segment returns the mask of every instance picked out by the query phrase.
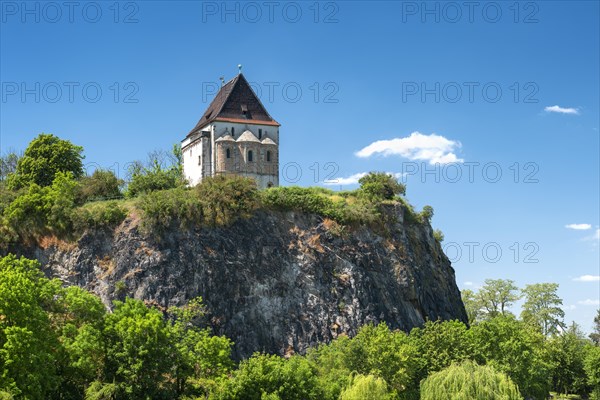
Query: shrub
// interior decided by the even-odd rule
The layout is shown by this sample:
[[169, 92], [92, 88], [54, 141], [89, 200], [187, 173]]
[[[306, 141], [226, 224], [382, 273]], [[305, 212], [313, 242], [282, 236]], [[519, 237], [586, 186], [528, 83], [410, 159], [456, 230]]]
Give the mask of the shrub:
[[423, 209], [420, 214], [421, 219], [423, 222], [426, 221], [430, 223], [432, 218], [434, 214], [434, 211], [432, 207], [428, 205], [427, 205], [423, 207]]
[[122, 196], [120, 188], [124, 183], [124, 181], [117, 178], [115, 174], [111, 171], [98, 169], [90, 176], [83, 177], [81, 180], [81, 201], [86, 202], [96, 200], [105, 200], [121, 198]]
[[141, 197], [137, 203], [137, 207], [142, 211], [142, 227], [148, 231], [159, 233], [170, 227], [174, 223], [179, 222], [180, 226], [184, 227], [195, 221], [200, 221], [202, 217], [202, 207], [198, 198], [192, 190], [181, 188], [173, 189], [149, 193]]
[[86, 205], [75, 210], [73, 217], [74, 228], [78, 232], [82, 232], [87, 229], [97, 229], [112, 228], [117, 226], [126, 218], [128, 213], [126, 209], [122, 207], [115, 201], [109, 201], [107, 202], [102, 202]]
[[[181, 147], [177, 144], [173, 146], [171, 154], [168, 154], [162, 151], [154, 152], [149, 154], [148, 167], [145, 167], [139, 162], [134, 163], [130, 168], [129, 173], [131, 177], [127, 190], [127, 197], [135, 197], [139, 195], [161, 190], [165, 190], [185, 186], [186, 182], [183, 176], [183, 169]], [[168, 158], [168, 162], [164, 161]]]
[[442, 243], [444, 240], [444, 235], [442, 231], [438, 229], [436, 229], [435, 231], [434, 229], [433, 235], [436, 241], [440, 243]]
[[12, 230], [20, 237], [24, 239], [32, 239], [35, 235], [43, 233], [47, 226], [47, 219], [50, 212], [51, 204], [47, 189], [43, 188], [36, 184], [32, 184], [27, 191], [15, 199], [4, 211], [4, 218], [6, 226]]
[[370, 172], [370, 173], [359, 179], [360, 188], [358, 193], [371, 201], [391, 200], [400, 194], [404, 195], [406, 191], [405, 185], [399, 183], [397, 179], [390, 174], [381, 172]]
[[341, 224], [364, 223], [370, 223], [375, 221], [379, 216], [377, 208], [374, 204], [356, 200], [352, 202], [347, 199], [340, 196], [334, 196], [334, 192], [328, 193], [326, 189], [318, 188], [304, 188], [294, 186], [290, 187], [282, 187], [270, 188], [262, 192], [262, 204], [267, 207], [272, 209], [285, 211], [291, 210], [317, 214], [331, 219]]
[[516, 385], [504, 374], [496, 371], [492, 368], [488, 366], [480, 366], [470, 360], [460, 365], [453, 365], [441, 371], [431, 375], [421, 383], [421, 400], [522, 400]]
[[212, 226], [221, 226], [228, 225], [238, 218], [247, 218], [251, 216], [258, 206], [258, 194], [255, 181], [253, 179], [232, 175], [228, 176], [224, 175], [219, 175], [214, 177], [205, 178], [200, 184], [195, 187], [196, 194], [201, 202], [204, 219], [204, 222]]

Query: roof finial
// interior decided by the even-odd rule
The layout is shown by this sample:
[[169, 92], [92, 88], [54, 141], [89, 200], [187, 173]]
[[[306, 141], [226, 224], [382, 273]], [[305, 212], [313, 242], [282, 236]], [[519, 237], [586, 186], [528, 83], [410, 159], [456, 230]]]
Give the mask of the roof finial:
[[221, 87], [223, 87], [225, 82], [224, 76], [222, 76], [219, 78], [221, 82]]
[[237, 73], [241, 74], [242, 68], [242, 64], [238, 64], [238, 68], [239, 72]]

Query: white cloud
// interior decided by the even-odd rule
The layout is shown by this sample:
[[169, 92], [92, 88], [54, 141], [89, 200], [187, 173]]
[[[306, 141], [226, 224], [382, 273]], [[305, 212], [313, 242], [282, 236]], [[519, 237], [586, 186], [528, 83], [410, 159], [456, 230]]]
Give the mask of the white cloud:
[[348, 185], [357, 184], [360, 178], [361, 178], [367, 175], [367, 172], [360, 172], [362, 173], [357, 173], [345, 178], [336, 178], [324, 181], [325, 186], [326, 185]]
[[464, 284], [466, 286], [473, 286], [473, 282], [469, 281], [465, 281]]
[[591, 225], [589, 224], [568, 224], [564, 227], [568, 229], [581, 230], [586, 230], [591, 229]]
[[[362, 173], [357, 173], [345, 178], [339, 177], [331, 179], [326, 180], [322, 183], [325, 185], [329, 185], [333, 186], [338, 185], [349, 185], [358, 184], [359, 179], [367, 175], [369, 172], [360, 172]], [[403, 173], [399, 173], [387, 172], [387, 174], [399, 179], [403, 177]]]
[[598, 227], [593, 234], [585, 237], [583, 240], [588, 241], [593, 241], [597, 242], [600, 241], [600, 230]]
[[579, 115], [579, 110], [576, 108], [564, 108], [557, 105], [553, 105], [555, 106], [548, 106], [544, 108], [544, 111], [551, 113], [557, 113], [566, 114]]
[[366, 158], [376, 154], [382, 154], [383, 156], [398, 155], [413, 160], [422, 160], [427, 161], [431, 164], [436, 164], [461, 163], [465, 161], [457, 157], [454, 151], [461, 147], [461, 142], [450, 140], [442, 136], [434, 134], [426, 135], [419, 132], [413, 132], [407, 137], [376, 141], [367, 146], [355, 153], [357, 157]]
[[568, 305], [570, 306], [566, 306], [565, 309], [568, 310], [573, 310], [577, 308], [575, 305]]
[[600, 300], [596, 299], [597, 300], [587, 299], [586, 300], [580, 301], [578, 301], [578, 304], [590, 306], [596, 306], [600, 305]]
[[574, 281], [587, 282], [596, 282], [600, 281], [600, 276], [596, 275], [583, 275], [573, 279]]

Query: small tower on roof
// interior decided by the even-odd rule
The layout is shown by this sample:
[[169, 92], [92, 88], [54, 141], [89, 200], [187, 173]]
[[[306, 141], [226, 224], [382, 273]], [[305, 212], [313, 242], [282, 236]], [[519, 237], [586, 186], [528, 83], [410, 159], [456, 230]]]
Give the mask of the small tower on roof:
[[235, 174], [255, 179], [259, 188], [278, 186], [279, 180], [279, 130], [280, 124], [271, 117], [241, 72], [241, 64], [238, 75], [223, 85], [194, 128], [190, 131], [182, 142], [183, 168], [185, 176], [191, 185], [196, 185], [205, 177], [223, 174]]

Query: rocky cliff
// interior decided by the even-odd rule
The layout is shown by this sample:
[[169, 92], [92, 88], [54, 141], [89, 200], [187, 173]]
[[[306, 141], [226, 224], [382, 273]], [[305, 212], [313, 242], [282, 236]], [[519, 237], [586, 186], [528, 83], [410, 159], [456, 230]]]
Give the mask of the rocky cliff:
[[158, 237], [143, 234], [136, 218], [128, 218], [116, 230], [88, 232], [75, 244], [50, 241], [25, 253], [38, 259], [49, 276], [58, 277], [67, 284], [81, 286], [99, 295], [109, 308], [112, 300], [129, 295], [163, 307], [183, 304], [191, 298], [202, 296], [208, 312], [208, 320], [217, 334], [223, 334], [235, 341], [234, 354], [236, 358], [247, 357], [256, 350], [280, 354], [303, 353], [310, 347], [343, 334], [353, 335], [365, 323], [385, 321], [392, 328], [408, 330], [423, 323], [425, 319], [458, 319], [466, 322], [466, 315], [455, 280], [454, 270], [434, 238], [429, 224], [406, 223], [401, 206], [388, 205], [384, 211], [388, 221], [382, 229], [372, 230], [365, 227], [348, 230], [318, 216], [289, 212], [258, 211], [252, 218], [239, 220], [229, 227], [220, 228], [172, 229]]

